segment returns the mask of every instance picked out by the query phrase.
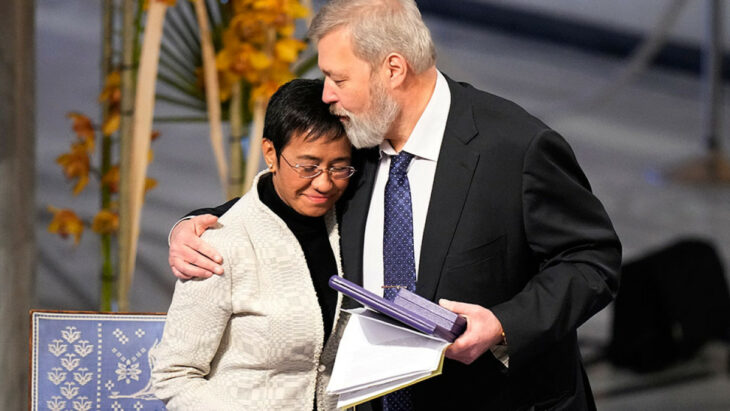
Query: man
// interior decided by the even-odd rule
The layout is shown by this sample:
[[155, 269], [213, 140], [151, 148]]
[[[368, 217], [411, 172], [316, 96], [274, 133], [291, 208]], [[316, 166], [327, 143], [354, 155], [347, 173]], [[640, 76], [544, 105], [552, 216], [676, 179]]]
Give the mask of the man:
[[[467, 330], [448, 350], [442, 376], [414, 385], [410, 398], [415, 409], [595, 409], [577, 345], [576, 328], [609, 303], [617, 290], [622, 247], [602, 206], [593, 194], [568, 144], [557, 133], [509, 101], [447, 78], [436, 69], [434, 46], [413, 0], [333, 0], [323, 7], [313, 21], [309, 36], [318, 45], [320, 70], [326, 75], [323, 99], [341, 119], [355, 147], [375, 147], [356, 151], [353, 164], [359, 171], [338, 206], [345, 277], [374, 291], [414, 286], [417, 293], [467, 317]], [[220, 274], [217, 253], [196, 237], [216, 220], [211, 216], [198, 216], [177, 226], [171, 235], [170, 264], [179, 278]], [[390, 168], [406, 156], [406, 188], [395, 196], [405, 199], [406, 216], [392, 213], [391, 180], [400, 181]], [[228, 207], [224, 205], [215, 210], [219, 215]]]

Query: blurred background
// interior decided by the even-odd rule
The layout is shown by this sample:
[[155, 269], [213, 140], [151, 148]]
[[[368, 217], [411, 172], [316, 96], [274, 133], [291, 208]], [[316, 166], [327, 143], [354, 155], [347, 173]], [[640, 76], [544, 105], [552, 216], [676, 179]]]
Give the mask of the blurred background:
[[[562, 134], [571, 145], [597, 196], [605, 205], [624, 247], [624, 263], [640, 285], [654, 291], [620, 302], [629, 314], [643, 301], [654, 316], [629, 315], [623, 324], [640, 319], [648, 321], [634, 329], [645, 330], [667, 323], [675, 326], [682, 321], [725, 322], [730, 312], [699, 311], [700, 318], [667, 318], [713, 296], [726, 297], [730, 249], [730, 173], [726, 162], [730, 137], [730, 28], [730, 4], [725, 1], [626, 0], [598, 1], [560, 0], [418, 0], [419, 6], [436, 42], [439, 69], [452, 78], [515, 101]], [[8, 0], [0, 9], [33, 15], [34, 29], [17, 24], [20, 14], [0, 16], [2, 43], [25, 44], [33, 49], [22, 52], [6, 45], [2, 50], [33, 56], [24, 80], [35, 99], [31, 129], [34, 190], [30, 194], [32, 205], [21, 212], [1, 208], [2, 222], [27, 221], [22, 228], [32, 245], [19, 250], [17, 232], [3, 233], [0, 242], [3, 287], [3, 345], [24, 344], [28, 337], [12, 339], [13, 330], [27, 330], [25, 313], [17, 321], [9, 319], [18, 309], [10, 303], [15, 298], [35, 309], [98, 310], [101, 262], [98, 235], [87, 230], [75, 246], [73, 239], [62, 239], [46, 230], [54, 217], [47, 206], [73, 207], [82, 219], [91, 219], [98, 210], [99, 196], [93, 188], [72, 197], [73, 182], [67, 180], [56, 162], [75, 136], [67, 112], [81, 112], [96, 120], [101, 115], [98, 97], [105, 79], [100, 69], [102, 46], [102, 2], [89, 0]], [[616, 328], [613, 304], [578, 329], [581, 345], [599, 410], [730, 410], [730, 360], [727, 341], [714, 335], [699, 339], [681, 355], [668, 354], [649, 366], [620, 356]], [[221, 204], [225, 195], [218, 178], [206, 122], [156, 122], [160, 137], [153, 143], [154, 159], [147, 172], [158, 184], [147, 195], [141, 217], [140, 240], [130, 297], [131, 311], [158, 312], [167, 310], [175, 281], [167, 262], [167, 234], [172, 225], [191, 209]], [[19, 145], [8, 132], [0, 148], [3, 194], [12, 197], [23, 179], [14, 180], [8, 156]], [[6, 96], [18, 85], [18, 75], [9, 68], [14, 58], [1, 53], [0, 87]], [[695, 248], [667, 248], [686, 238], [706, 248], [694, 255]], [[16, 376], [25, 373], [5, 357], [0, 371]], [[658, 353], [637, 338], [622, 341], [649, 354]], [[158, 102], [157, 113], [176, 115], [176, 106]], [[13, 123], [6, 107], [0, 125], [8, 131]], [[695, 282], [711, 284], [716, 293], [687, 285]], [[665, 280], [674, 286], [657, 293]], [[304, 74], [309, 77], [320, 76], [316, 68]], [[18, 275], [31, 276], [16, 285]], [[6, 403], [18, 390], [9, 390]], [[231, 131], [224, 122], [224, 137]], [[2, 105], [13, 100], [2, 96]], [[17, 203], [4, 201], [3, 208]]]

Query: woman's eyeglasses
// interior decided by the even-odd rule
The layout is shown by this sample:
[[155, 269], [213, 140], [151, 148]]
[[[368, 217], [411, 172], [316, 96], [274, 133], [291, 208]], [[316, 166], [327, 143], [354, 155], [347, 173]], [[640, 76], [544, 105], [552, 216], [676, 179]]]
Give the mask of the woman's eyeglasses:
[[349, 178], [357, 171], [353, 166], [335, 166], [327, 168], [326, 169], [317, 165], [304, 165], [296, 164], [292, 165], [283, 155], [280, 155], [289, 166], [296, 171], [301, 178], [312, 179], [320, 175], [325, 171], [334, 179], [344, 180]]

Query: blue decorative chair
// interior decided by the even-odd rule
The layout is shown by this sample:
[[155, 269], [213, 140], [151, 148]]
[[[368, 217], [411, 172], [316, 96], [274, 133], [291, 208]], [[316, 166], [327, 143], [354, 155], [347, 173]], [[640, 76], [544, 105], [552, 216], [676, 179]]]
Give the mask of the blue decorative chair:
[[150, 377], [151, 363], [148, 356], [149, 350], [158, 343], [162, 335], [165, 318], [165, 314], [76, 312], [64, 311], [31, 311], [31, 368], [30, 372], [31, 410], [73, 411], [104, 410], [120, 411], [165, 410], [164, 404], [155, 397], [151, 389]]

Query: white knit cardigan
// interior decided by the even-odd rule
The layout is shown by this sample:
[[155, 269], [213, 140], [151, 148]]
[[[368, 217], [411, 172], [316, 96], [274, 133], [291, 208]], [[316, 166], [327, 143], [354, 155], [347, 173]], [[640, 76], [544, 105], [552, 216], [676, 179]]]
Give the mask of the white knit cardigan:
[[[149, 354], [154, 362], [152, 376], [155, 393], [172, 410], [312, 410], [316, 389], [318, 410], [335, 409], [336, 398], [325, 394], [345, 316], [340, 316], [341, 295], [338, 295], [334, 329], [323, 351], [323, 320], [318, 301], [303, 252], [296, 238], [283, 221], [260, 200], [256, 187], [262, 172], [255, 180], [252, 189], [218, 220], [219, 226], [204, 233], [203, 239], [220, 252], [223, 258], [224, 274], [201, 280], [178, 281], [168, 313], [162, 340]], [[324, 216], [339, 275], [342, 275], [338, 231], [334, 213], [332, 209]]]

